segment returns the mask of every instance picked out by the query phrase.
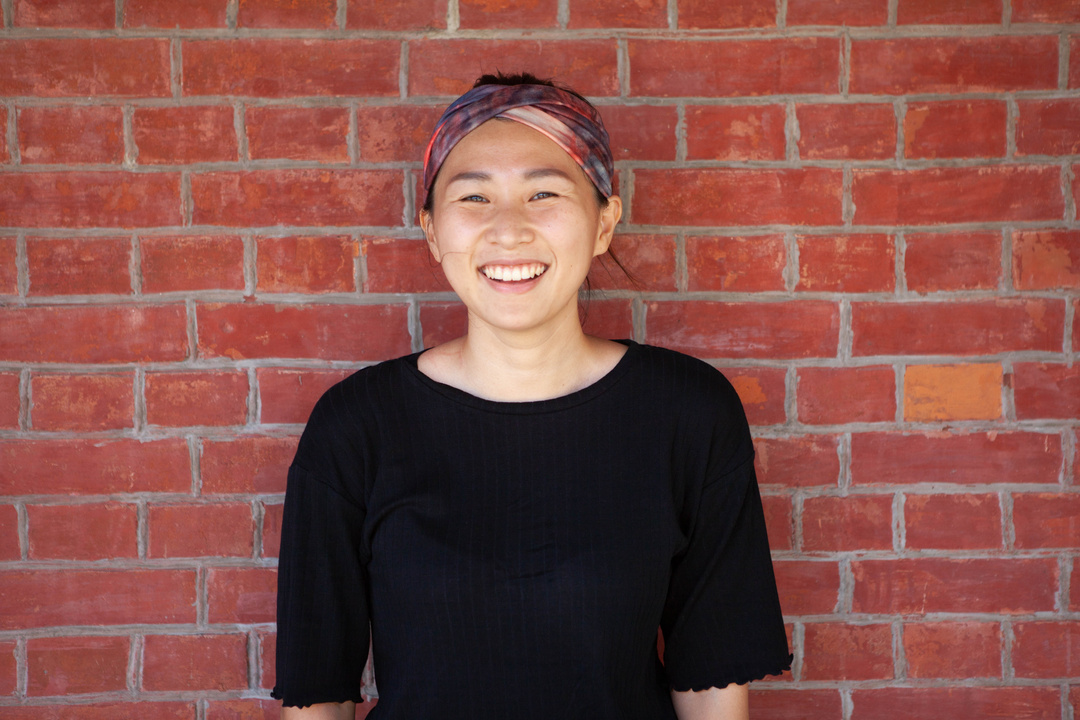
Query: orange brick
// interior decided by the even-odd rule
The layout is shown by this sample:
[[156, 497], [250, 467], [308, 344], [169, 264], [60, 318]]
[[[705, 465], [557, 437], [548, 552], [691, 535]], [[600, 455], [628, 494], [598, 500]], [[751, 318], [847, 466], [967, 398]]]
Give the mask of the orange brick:
[[782, 423], [786, 420], [785, 401], [786, 394], [785, 379], [786, 371], [778, 368], [747, 367], [743, 368], [724, 368], [723, 373], [732, 384], [739, 396], [751, 425], [769, 425]]
[[1001, 391], [1003, 380], [1003, 371], [1000, 364], [981, 364], [924, 366], [910, 366], [905, 370], [904, 391], [904, 418], [909, 421], [972, 420], [992, 420], [1001, 418]]

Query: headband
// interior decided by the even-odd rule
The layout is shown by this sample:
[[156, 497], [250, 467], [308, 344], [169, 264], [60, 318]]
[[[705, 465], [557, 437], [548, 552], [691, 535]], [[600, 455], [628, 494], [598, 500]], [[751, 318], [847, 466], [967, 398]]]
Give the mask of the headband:
[[557, 144], [574, 159], [605, 198], [612, 195], [613, 162], [608, 134], [596, 109], [574, 94], [556, 87], [532, 84], [514, 85], [489, 84], [475, 87], [452, 103], [439, 120], [424, 155], [424, 190], [430, 194], [437, 173], [454, 146], [470, 132], [488, 120], [496, 117], [514, 120], [542, 133]]

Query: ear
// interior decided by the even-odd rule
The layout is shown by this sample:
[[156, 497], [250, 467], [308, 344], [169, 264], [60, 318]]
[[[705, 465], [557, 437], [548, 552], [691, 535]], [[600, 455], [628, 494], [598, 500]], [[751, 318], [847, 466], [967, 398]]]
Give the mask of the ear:
[[432, 214], [426, 210], [421, 209], [419, 214], [420, 224], [425, 236], [429, 250], [437, 263], [441, 263], [441, 258], [435, 234]]
[[608, 198], [607, 205], [601, 208], [597, 238], [595, 242], [593, 255], [598, 256], [606, 252], [612, 241], [615, 230], [622, 214], [622, 205], [621, 198], [615, 194]]

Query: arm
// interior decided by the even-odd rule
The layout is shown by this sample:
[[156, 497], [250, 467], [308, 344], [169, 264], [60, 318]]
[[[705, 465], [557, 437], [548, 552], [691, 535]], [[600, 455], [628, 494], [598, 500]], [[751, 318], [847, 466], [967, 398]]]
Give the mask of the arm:
[[351, 702], [343, 703], [328, 703], [318, 704], [302, 708], [292, 707], [282, 707], [281, 720], [353, 720], [355, 716], [355, 703]]
[[723, 688], [711, 688], [700, 691], [672, 691], [672, 698], [677, 717], [681, 720], [749, 720], [748, 697], [748, 685], [731, 684]]

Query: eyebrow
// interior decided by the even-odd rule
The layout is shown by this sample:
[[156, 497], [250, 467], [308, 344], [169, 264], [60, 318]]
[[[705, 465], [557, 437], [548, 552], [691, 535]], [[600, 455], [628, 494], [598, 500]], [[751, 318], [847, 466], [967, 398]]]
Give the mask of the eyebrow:
[[[575, 180], [572, 176], [566, 172], [560, 169], [552, 167], [546, 167], [542, 168], [536, 168], [528, 171], [524, 174], [525, 180], [531, 180], [540, 179], [548, 177], [556, 177], [565, 179], [571, 181]], [[464, 171], [455, 174], [447, 180], [447, 186], [455, 182], [471, 180], [476, 181], [488, 181], [492, 180], [491, 174], [483, 171]]]

